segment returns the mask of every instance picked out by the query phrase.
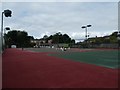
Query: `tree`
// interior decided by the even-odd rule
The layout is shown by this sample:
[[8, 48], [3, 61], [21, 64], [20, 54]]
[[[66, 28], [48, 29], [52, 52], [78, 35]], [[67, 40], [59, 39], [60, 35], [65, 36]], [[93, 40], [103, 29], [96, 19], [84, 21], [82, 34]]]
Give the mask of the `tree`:
[[59, 43], [59, 36], [57, 32], [54, 36], [53, 34], [52, 41], [53, 39], [53, 43]]
[[46, 35], [44, 35], [43, 38], [45, 40], [49, 37]]
[[35, 38], [31, 37], [33, 36], [28, 36], [28, 33], [24, 31], [20, 31], [14, 30], [13, 31], [9, 31], [5, 36], [6, 36], [6, 43], [9, 47], [14, 44], [15, 45], [17, 45], [17, 47], [27, 47], [31, 46], [31, 44], [30, 40]]
[[45, 40], [45, 43], [48, 43], [48, 37], [49, 36], [45, 35], [43, 36], [43, 40]]
[[75, 44], [75, 40], [73, 38], [71, 41], [71, 44]]
[[63, 37], [63, 42], [66, 43], [70, 43], [71, 42], [71, 38], [66, 34], [64, 34]]
[[118, 38], [118, 32], [113, 32], [110, 36], [110, 43], [118, 43], [117, 36]]
[[57, 33], [53, 35], [51, 35], [46, 39], [48, 40], [52, 40], [52, 42], [57, 44], [60, 43], [64, 43], [68, 44], [72, 43], [70, 42], [75, 43], [75, 40], [71, 40], [71, 39], [67, 34], [63, 34], [60, 32]]

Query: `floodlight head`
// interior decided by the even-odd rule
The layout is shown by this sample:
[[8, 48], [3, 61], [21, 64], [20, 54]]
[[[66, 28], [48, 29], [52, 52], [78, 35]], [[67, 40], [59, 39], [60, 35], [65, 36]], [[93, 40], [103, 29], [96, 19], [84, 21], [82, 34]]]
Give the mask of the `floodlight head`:
[[11, 11], [7, 9], [8, 10], [4, 10], [4, 13], [5, 17], [11, 17], [12, 11]]
[[82, 26], [81, 28], [86, 28], [86, 26]]
[[10, 30], [10, 28], [8, 27], [4, 28], [7, 30]]
[[91, 27], [93, 25], [87, 25], [87, 27]]

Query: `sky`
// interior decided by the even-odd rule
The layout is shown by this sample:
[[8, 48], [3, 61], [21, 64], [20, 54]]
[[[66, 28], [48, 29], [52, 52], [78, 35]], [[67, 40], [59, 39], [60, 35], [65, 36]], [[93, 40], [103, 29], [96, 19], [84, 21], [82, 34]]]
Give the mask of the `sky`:
[[12, 17], [6, 18], [8, 17], [4, 17], [4, 27], [10, 27], [12, 31], [13, 30], [19, 30], [28, 32], [28, 35], [32, 36], [35, 38], [41, 38], [45, 35], [49, 35], [54, 34], [58, 32], [61, 32], [62, 34], [66, 33], [67, 34], [73, 39], [77, 40], [78, 39], [85, 39], [85, 29], [80, 28], [89, 24], [92, 25], [91, 27], [87, 28], [89, 36], [91, 37], [100, 36], [110, 35], [113, 32], [118, 30], [118, 3], [116, 2], [2, 2], [2, 11], [8, 9], [12, 11]]

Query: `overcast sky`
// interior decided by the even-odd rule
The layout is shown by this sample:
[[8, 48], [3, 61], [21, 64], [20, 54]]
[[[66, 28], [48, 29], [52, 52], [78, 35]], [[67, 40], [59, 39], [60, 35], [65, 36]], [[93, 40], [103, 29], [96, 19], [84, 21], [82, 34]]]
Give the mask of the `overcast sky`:
[[8, 9], [12, 10], [12, 17], [6, 18], [5, 16], [4, 19], [4, 27], [8, 26], [13, 30], [23, 30], [28, 32], [28, 34], [34, 36], [34, 38], [42, 38], [45, 34], [49, 36], [49, 35], [54, 34], [58, 32], [65, 33], [69, 35], [72, 39], [84, 39], [85, 37], [85, 30], [81, 28], [84, 25], [90, 24], [93, 26], [89, 28], [88, 29], [88, 33], [90, 36], [91, 37], [108, 35], [115, 31], [117, 31], [118, 27], [118, 3], [116, 2], [3, 2], [2, 5], [2, 11], [6, 9]]

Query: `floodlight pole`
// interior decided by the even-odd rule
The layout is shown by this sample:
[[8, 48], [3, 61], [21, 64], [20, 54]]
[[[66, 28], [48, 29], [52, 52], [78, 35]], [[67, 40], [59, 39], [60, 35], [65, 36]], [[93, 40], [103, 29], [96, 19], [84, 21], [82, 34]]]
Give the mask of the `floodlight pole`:
[[2, 12], [1, 25], [1, 38], [2, 50], [4, 49], [3, 46], [3, 16], [4, 12]]
[[85, 29], [86, 34], [85, 32], [85, 35], [87, 41], [87, 26]]
[[87, 26], [83, 26], [80, 28], [85, 28], [85, 39], [87, 40], [88, 35], [87, 34], [87, 27], [91, 27], [91, 25], [85, 25]]
[[3, 15], [5, 15], [5, 17], [11, 17], [11, 13], [13, 13], [9, 10], [5, 10], [2, 12], [1, 25], [1, 39], [2, 49], [3, 52], [4, 48], [3, 44], [4, 46], [3, 42], [3, 38], [4, 40], [3, 35]]
[[4, 34], [3, 32], [4, 37], [4, 41], [5, 49], [7, 47], [6, 42], [7, 42], [6, 33], [7, 30], [11, 30], [9, 29], [11, 28], [7, 27], [5, 28], [4, 29]]
[[5, 35], [7, 30], [11, 30], [9, 29], [11, 28], [8, 27], [4, 28], [4, 35]]
[[85, 25], [87, 26], [83, 26], [80, 28], [85, 28], [85, 34], [86, 46], [87, 44], [87, 36], [88, 38], [87, 31], [87, 27], [91, 27], [93, 25]]

